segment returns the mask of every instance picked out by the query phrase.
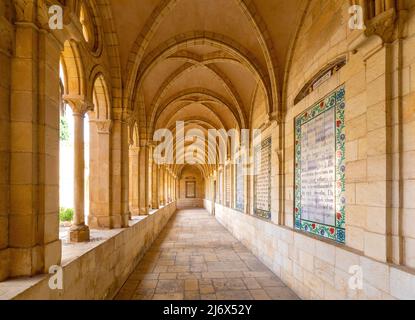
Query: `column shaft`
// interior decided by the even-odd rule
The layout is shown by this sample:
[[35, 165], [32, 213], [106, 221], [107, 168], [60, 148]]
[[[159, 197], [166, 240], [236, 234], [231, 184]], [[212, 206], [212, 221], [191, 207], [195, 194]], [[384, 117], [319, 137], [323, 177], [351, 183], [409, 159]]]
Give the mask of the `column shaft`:
[[74, 212], [74, 218], [72, 226], [69, 233], [71, 242], [82, 242], [89, 241], [90, 237], [89, 227], [85, 225], [85, 191], [84, 178], [85, 174], [84, 151], [84, 113], [75, 110], [73, 114], [74, 120]]
[[155, 163], [153, 163], [152, 168], [152, 194], [152, 208], [154, 209], [158, 209], [159, 207], [159, 182], [158, 184], [159, 176], [158, 178], [159, 172], [158, 165]]

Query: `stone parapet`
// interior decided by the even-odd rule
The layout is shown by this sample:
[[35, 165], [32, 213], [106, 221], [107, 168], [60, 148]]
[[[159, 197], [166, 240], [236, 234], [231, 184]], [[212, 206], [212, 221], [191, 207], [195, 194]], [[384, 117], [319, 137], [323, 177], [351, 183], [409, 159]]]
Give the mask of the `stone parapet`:
[[[10, 299], [21, 300], [70, 300], [74, 299], [87, 300], [109, 299], [113, 298], [140, 261], [143, 256], [176, 211], [176, 204], [172, 203], [145, 217], [139, 217], [130, 222], [130, 228], [98, 231], [99, 240], [86, 244], [76, 244], [63, 247], [63, 290], [51, 290], [48, 286], [50, 275], [42, 275], [31, 278], [25, 278], [10, 280], [0, 283], [0, 300]], [[79, 271], [82, 266], [82, 272]]]

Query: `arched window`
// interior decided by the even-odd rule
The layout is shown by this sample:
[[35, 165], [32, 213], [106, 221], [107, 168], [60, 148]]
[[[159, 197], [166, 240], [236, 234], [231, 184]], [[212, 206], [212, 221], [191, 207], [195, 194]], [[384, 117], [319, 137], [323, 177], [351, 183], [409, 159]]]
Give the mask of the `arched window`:
[[93, 7], [89, 5], [89, 2], [85, 0], [82, 3], [80, 7], [79, 19], [82, 27], [83, 36], [90, 50], [93, 55], [99, 55], [102, 49], [102, 45], [100, 39], [99, 23], [97, 25], [97, 16], [95, 11]]
[[81, 4], [80, 13], [80, 21], [82, 26], [82, 30], [85, 41], [89, 43], [90, 42], [92, 33], [91, 32], [91, 24], [90, 17], [88, 13], [87, 9], [84, 3]]

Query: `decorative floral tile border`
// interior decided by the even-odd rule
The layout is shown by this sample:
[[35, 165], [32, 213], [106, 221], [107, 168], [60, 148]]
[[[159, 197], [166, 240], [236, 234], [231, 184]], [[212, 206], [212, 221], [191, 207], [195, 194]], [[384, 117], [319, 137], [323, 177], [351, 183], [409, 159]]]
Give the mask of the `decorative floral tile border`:
[[218, 194], [217, 203], [221, 205], [223, 205], [223, 187], [224, 189], [223, 182], [224, 182], [223, 178], [223, 170], [219, 170], [218, 173]]
[[231, 165], [227, 165], [225, 168], [225, 205], [226, 207], [231, 208], [231, 195], [232, 191], [231, 189], [232, 181], [231, 183], [232, 176], [231, 169]]
[[260, 162], [258, 164], [257, 155], [260, 151], [263, 158], [263, 153], [267, 151], [268, 161], [268, 174], [270, 178], [271, 176], [271, 162], [272, 154], [271, 156], [272, 146], [272, 138], [270, 137], [263, 140], [262, 143], [255, 148], [255, 159], [254, 163], [255, 167], [254, 182], [254, 214], [262, 218], [267, 219], [271, 219], [271, 178], [270, 179], [268, 189], [268, 210], [262, 210], [257, 208], [257, 185], [258, 175], [257, 175], [259, 168]]
[[[345, 188], [345, 173], [346, 169], [345, 148], [345, 87], [341, 86], [318, 103], [295, 118], [295, 184], [294, 188], [295, 198], [295, 227], [296, 229], [336, 241], [340, 243], [345, 243], [346, 238], [345, 229], [345, 207], [346, 203]], [[301, 150], [302, 126], [311, 120], [320, 116], [335, 107], [336, 121], [336, 141], [335, 145], [336, 159], [336, 223], [332, 226], [305, 220], [302, 219], [301, 192]]]
[[243, 163], [242, 156], [238, 156], [235, 167], [235, 208], [237, 211], [244, 212], [245, 190], [245, 177], [243, 173], [244, 168], [243, 167]]

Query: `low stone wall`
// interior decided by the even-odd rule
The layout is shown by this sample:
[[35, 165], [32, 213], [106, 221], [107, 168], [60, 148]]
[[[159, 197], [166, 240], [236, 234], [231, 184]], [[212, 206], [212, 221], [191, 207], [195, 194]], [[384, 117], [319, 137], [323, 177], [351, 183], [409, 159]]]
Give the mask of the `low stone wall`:
[[203, 199], [197, 198], [193, 198], [195, 199], [178, 199], [177, 202], [177, 207], [178, 209], [195, 208], [203, 208]]
[[[90, 299], [108, 299], [113, 298], [135, 268], [142, 257], [176, 211], [176, 203], [171, 203], [125, 229], [117, 230], [117, 234], [63, 266], [63, 290], [50, 290], [48, 283], [50, 277], [47, 275], [39, 276], [37, 281], [31, 287], [16, 295], [13, 299], [43, 299], [60, 300], [75, 299], [79, 300]], [[10, 285], [14, 283], [18, 286], [20, 281], [22, 285], [25, 281], [33, 282], [33, 280], [11, 280]]]
[[[415, 274], [414, 270], [381, 263], [366, 257], [360, 253], [345, 247], [299, 233], [289, 228], [278, 226], [267, 221], [215, 204], [215, 212], [217, 220], [248, 248], [265, 264], [303, 299], [415, 299]], [[363, 290], [353, 290], [349, 288], [349, 281], [353, 275], [349, 273], [351, 266], [361, 266], [363, 273]], [[211, 206], [210, 201], [205, 200], [205, 207], [210, 210]]]

